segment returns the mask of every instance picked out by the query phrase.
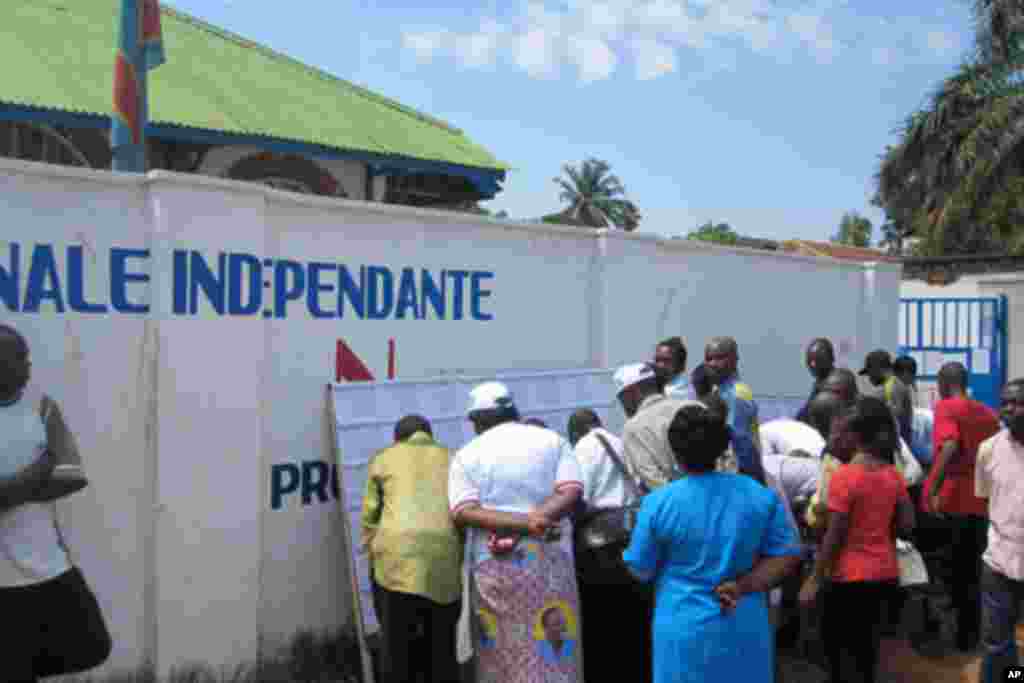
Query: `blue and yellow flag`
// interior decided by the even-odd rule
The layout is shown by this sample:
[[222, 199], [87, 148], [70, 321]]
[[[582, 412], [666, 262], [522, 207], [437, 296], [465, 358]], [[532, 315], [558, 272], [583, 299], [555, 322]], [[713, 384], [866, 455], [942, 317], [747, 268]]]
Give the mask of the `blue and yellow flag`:
[[119, 44], [115, 64], [111, 140], [115, 170], [143, 172], [145, 168], [144, 132], [148, 116], [147, 90], [145, 82], [146, 72], [159, 66], [165, 62], [162, 35], [159, 0], [122, 0]]

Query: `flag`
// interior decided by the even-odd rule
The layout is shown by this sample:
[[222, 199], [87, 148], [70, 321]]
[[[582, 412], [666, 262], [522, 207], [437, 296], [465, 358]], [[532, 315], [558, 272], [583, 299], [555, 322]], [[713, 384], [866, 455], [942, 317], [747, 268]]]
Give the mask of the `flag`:
[[148, 115], [146, 72], [163, 64], [165, 60], [162, 38], [159, 0], [122, 0], [119, 42], [115, 63], [111, 141], [115, 170], [144, 172], [146, 166], [144, 136]]
[[159, 0], [142, 0], [143, 11], [142, 18], [142, 47], [144, 68], [148, 71], [162, 65], [166, 60], [163, 44]]

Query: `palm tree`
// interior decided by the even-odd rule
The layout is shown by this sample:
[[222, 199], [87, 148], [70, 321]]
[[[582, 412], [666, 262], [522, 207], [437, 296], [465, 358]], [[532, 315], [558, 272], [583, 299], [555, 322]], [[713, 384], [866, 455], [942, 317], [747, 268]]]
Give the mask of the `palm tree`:
[[938, 87], [925, 107], [909, 117], [901, 132], [901, 143], [886, 150], [879, 170], [877, 203], [885, 209], [888, 219], [907, 226], [920, 238], [924, 253], [981, 252], [1007, 248], [1016, 236], [1020, 206], [1004, 199], [1024, 173], [1024, 55], [1020, 39], [1024, 34], [1024, 5], [1018, 0], [975, 0], [976, 54]]
[[610, 172], [610, 166], [606, 161], [591, 158], [584, 160], [579, 169], [568, 164], [563, 166], [563, 176], [553, 180], [561, 189], [560, 200], [568, 204], [567, 208], [557, 216], [568, 223], [596, 228], [617, 227], [627, 231], [635, 230], [639, 223], [641, 216], [636, 206], [626, 198], [625, 188], [618, 177]]

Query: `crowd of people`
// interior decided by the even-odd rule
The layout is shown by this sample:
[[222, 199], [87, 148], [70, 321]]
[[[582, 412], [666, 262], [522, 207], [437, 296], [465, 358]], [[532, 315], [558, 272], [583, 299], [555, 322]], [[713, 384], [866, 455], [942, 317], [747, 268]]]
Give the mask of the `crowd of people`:
[[938, 401], [929, 408], [918, 393], [916, 363], [881, 350], [870, 352], [858, 373], [837, 366], [830, 340], [814, 339], [805, 351], [813, 383], [808, 399], [795, 416], [761, 422], [754, 393], [738, 374], [738, 344], [726, 336], [708, 342], [702, 363], [687, 373], [687, 349], [679, 337], [656, 344], [652, 360], [623, 366], [614, 373], [616, 395], [627, 417], [621, 436], [611, 433], [594, 410], [580, 409], [569, 418], [566, 439], [536, 418], [523, 418], [508, 387], [492, 381], [473, 388], [466, 414], [478, 436], [452, 454], [434, 440], [428, 420], [412, 414], [396, 424], [395, 442], [371, 461], [362, 519], [363, 542], [370, 559], [375, 605], [382, 627], [384, 681], [458, 681], [457, 644], [472, 654], [477, 682], [600, 681], [613, 672], [637, 681], [771, 681], [776, 678], [775, 631], [786, 608], [800, 616], [778, 631], [778, 638], [794, 639], [807, 623], [819, 623], [829, 683], [875, 682], [882, 637], [899, 637], [917, 559], [948, 548], [952, 567], [928, 565], [953, 595], [958, 650], [981, 653], [983, 683], [999, 681], [1018, 660], [1015, 632], [1024, 591], [1024, 378], [1003, 387], [999, 413], [969, 397], [967, 369], [949, 362], [938, 371]]
[[[537, 419], [522, 417], [507, 386], [492, 381], [474, 387], [465, 413], [478, 435], [454, 454], [434, 440], [429, 420], [410, 414], [395, 425], [394, 442], [371, 459], [362, 510], [362, 540], [370, 559], [374, 608], [382, 627], [384, 683], [460, 681], [459, 647], [472, 653], [478, 683], [594, 682], [616, 672], [638, 682], [773, 681], [778, 608], [794, 607], [802, 623], [819, 622], [830, 683], [875, 681], [882, 635], [899, 636], [915, 554], [947, 550], [948, 561], [927, 567], [949, 590], [956, 613], [955, 646], [982, 655], [982, 683], [1007, 680], [1005, 671], [1020, 664], [1015, 635], [1024, 598], [1024, 378], [1003, 386], [999, 413], [969, 397], [967, 368], [948, 362], [937, 371], [938, 400], [929, 410], [918, 394], [914, 359], [872, 351], [858, 373], [837, 366], [830, 340], [816, 338], [806, 348], [806, 365], [814, 380], [809, 397], [794, 417], [763, 422], [751, 387], [740, 379], [737, 341], [719, 336], [706, 345], [703, 361], [687, 374], [687, 348], [678, 337], [658, 343], [651, 360], [622, 366], [614, 374], [616, 396], [627, 417], [621, 436], [609, 432], [594, 409], [579, 409], [568, 419], [566, 439]], [[53, 398], [30, 388], [30, 349], [16, 329], [0, 324], [0, 609], [18, 627], [7, 630], [0, 680], [17, 683], [90, 669], [108, 659], [112, 641], [95, 597], [68, 552], [52, 503], [89, 485], [76, 442]]]

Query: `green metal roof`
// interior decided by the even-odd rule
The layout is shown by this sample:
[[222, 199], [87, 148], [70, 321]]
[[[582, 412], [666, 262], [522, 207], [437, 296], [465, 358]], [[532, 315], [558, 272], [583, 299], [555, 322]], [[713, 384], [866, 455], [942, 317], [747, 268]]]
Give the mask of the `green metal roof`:
[[[216, 131], [239, 136], [258, 136], [323, 146], [332, 149], [409, 158], [500, 171], [508, 167], [454, 127], [164, 5], [161, 20], [167, 62], [150, 73], [150, 124]], [[4, 0], [0, 30], [0, 62], [6, 65], [0, 84], [0, 101], [12, 105], [108, 117], [111, 109], [113, 68], [119, 0]]]

